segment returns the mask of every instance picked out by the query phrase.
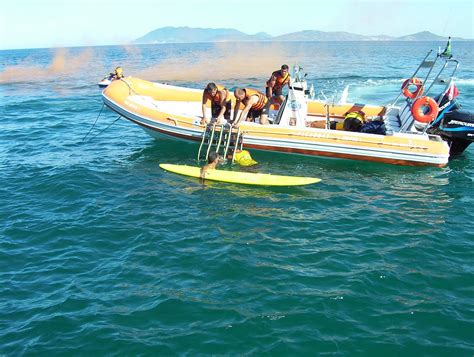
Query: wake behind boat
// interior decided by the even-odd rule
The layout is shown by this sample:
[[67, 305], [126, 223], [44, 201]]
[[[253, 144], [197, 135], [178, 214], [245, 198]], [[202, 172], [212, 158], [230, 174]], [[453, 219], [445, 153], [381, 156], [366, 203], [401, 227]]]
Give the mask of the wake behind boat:
[[[438, 53], [433, 61], [429, 61], [430, 51], [415, 72], [401, 87], [402, 93], [388, 106], [350, 103], [337, 104], [326, 101], [310, 99], [305, 79], [297, 73], [291, 83], [289, 92], [280, 108], [273, 108], [269, 114], [271, 124], [261, 125], [257, 123], [245, 121], [237, 128], [227, 125], [201, 125], [201, 112], [202, 90], [193, 89], [149, 82], [130, 77], [114, 81], [102, 93], [104, 104], [129, 120], [139, 125], [153, 136], [159, 138], [164, 136], [197, 142], [220, 145], [220, 137], [234, 134], [240, 142], [240, 148], [316, 156], [351, 159], [403, 165], [418, 165], [445, 166], [450, 157], [463, 151], [474, 138], [474, 124], [470, 115], [460, 112], [455, 99], [453, 76], [458, 66], [458, 61]], [[439, 93], [432, 94], [435, 86], [448, 68], [452, 70], [451, 79], [447, 81]], [[362, 125], [378, 129], [383, 125], [383, 132], [376, 130], [361, 132]], [[424, 67], [429, 73], [420, 81], [416, 76]], [[436, 64], [441, 64], [441, 69], [437, 75], [429, 77]]]

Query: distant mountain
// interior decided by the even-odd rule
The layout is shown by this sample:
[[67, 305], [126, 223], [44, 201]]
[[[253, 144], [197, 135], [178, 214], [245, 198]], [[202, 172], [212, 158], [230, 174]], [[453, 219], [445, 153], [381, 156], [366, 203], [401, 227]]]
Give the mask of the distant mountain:
[[[327, 32], [311, 30], [296, 32], [274, 37], [271, 39], [277, 41], [446, 41], [447, 37], [436, 35], [428, 31], [425, 31], [409, 35], [398, 37], [393, 37], [385, 35], [375, 35], [369, 36], [361, 35], [345, 32]], [[453, 38], [453, 40], [465, 40], [460, 38]]]
[[240, 31], [233, 29], [221, 29], [201, 28], [179, 27], [163, 27], [150, 32], [132, 42], [137, 43], [178, 43], [201, 42], [243, 41], [260, 41], [271, 40], [272, 36], [263, 32], [258, 33], [253, 35], [249, 35]]
[[345, 32], [328, 32], [312, 30], [304, 30], [306, 31], [301, 31], [278, 36], [272, 38], [272, 40], [279, 41], [361, 41], [366, 40], [366, 36]]
[[[396, 40], [401, 41], [432, 41], [445, 40], [446, 38], [442, 36], [439, 36], [428, 31], [425, 31], [413, 34], [399, 37], [396, 38]], [[461, 40], [463, 39], [455, 38], [453, 39], [457, 40]]]
[[[189, 27], [163, 27], [150, 32], [132, 42], [139, 44], [154, 43], [179, 43], [202, 42], [261, 41], [445, 41], [446, 37], [437, 35], [427, 31], [399, 37], [393, 37], [385, 35], [378, 35], [368, 36], [345, 32], [328, 32], [313, 30], [308, 30], [291, 33], [274, 37], [264, 32], [260, 32], [254, 35], [250, 35], [234, 29], [191, 28]], [[458, 38], [453, 38], [453, 40], [459, 41], [463, 41], [466, 39]]]

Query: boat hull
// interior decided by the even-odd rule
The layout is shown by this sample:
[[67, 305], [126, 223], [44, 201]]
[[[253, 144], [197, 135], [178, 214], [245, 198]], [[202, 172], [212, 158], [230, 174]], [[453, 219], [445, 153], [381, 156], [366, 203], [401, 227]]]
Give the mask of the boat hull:
[[[258, 150], [315, 156], [379, 162], [400, 165], [425, 166], [445, 166], [449, 158], [449, 145], [438, 136], [396, 133], [392, 135], [380, 135], [302, 127], [282, 127], [278, 125], [262, 125], [245, 122], [241, 124], [244, 148]], [[165, 136], [188, 141], [200, 142], [205, 128], [201, 123], [199, 115], [202, 91], [153, 83], [133, 78], [128, 78], [120, 81], [115, 81], [105, 89], [102, 95], [105, 104], [120, 115], [145, 129], [155, 137]], [[334, 107], [330, 109], [334, 116], [341, 115], [350, 104], [342, 108]], [[371, 110], [375, 113], [380, 113], [383, 109], [377, 106], [367, 107], [363, 110]], [[309, 114], [315, 117], [322, 113], [309, 110]], [[312, 103], [314, 109], [320, 103]]]
[[108, 79], [103, 79], [103, 80], [97, 83], [100, 88], [106, 88], [112, 81]]

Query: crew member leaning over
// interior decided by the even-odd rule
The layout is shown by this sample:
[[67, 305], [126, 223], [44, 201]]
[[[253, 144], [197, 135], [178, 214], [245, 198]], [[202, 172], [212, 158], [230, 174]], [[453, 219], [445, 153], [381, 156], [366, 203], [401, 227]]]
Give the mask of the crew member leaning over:
[[[233, 125], [234, 127], [238, 127], [242, 121], [246, 120], [253, 119], [260, 117], [260, 124], [268, 124], [268, 114], [270, 102], [266, 96], [262, 93], [256, 90], [247, 88], [238, 88], [234, 90], [234, 95], [236, 99], [235, 108], [234, 106]], [[240, 114], [238, 118], [237, 117], [239, 107], [242, 102], [244, 107]]]
[[211, 100], [211, 114], [213, 118], [216, 118], [216, 123], [221, 123], [223, 117], [224, 118], [229, 121], [231, 113], [231, 105], [230, 92], [224, 87], [211, 82], [206, 87], [203, 92], [202, 99], [202, 110], [203, 116], [201, 124], [210, 124], [210, 119], [206, 115], [206, 104], [208, 100]]

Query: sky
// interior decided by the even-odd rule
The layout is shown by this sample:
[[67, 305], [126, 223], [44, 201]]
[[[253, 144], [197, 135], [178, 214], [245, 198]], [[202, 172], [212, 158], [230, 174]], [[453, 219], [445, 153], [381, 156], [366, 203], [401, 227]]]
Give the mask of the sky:
[[305, 30], [334, 31], [345, 31], [363, 35], [378, 35], [401, 36], [423, 31], [429, 31], [442, 36], [450, 36], [474, 39], [474, 0], [379, 0], [375, 1], [335, 0], [326, 1], [308, 0], [187, 0], [69, 0], [2, 0], [0, 4], [0, 49], [39, 48], [127, 44], [155, 29], [167, 26], [183, 26], [207, 28], [233, 28], [249, 34], [265, 32], [273, 36]]

